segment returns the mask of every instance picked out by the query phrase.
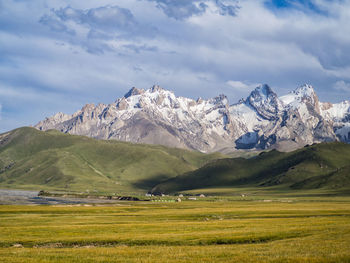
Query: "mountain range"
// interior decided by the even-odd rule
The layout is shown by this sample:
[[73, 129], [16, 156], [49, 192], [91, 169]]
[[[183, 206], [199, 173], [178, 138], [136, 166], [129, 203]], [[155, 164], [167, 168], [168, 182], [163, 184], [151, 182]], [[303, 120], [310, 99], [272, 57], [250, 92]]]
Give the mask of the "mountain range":
[[217, 151], [228, 153], [238, 149], [251, 150], [276, 149], [283, 151], [290, 151], [309, 144], [334, 141], [350, 142], [350, 100], [334, 104], [326, 102], [320, 102], [316, 93], [312, 86], [304, 85], [286, 95], [279, 97], [268, 85], [264, 84], [255, 88], [246, 99], [241, 99], [238, 103], [230, 104], [226, 96], [222, 95], [206, 100], [200, 98], [196, 100], [183, 97], [178, 97], [172, 92], [156, 85], [147, 90], [134, 88], [130, 90], [121, 98], [110, 104], [87, 104], [80, 110], [71, 115], [60, 112], [38, 123], [34, 127], [43, 131], [55, 129], [64, 133], [87, 136], [98, 139], [108, 140], [112, 139], [137, 143], [158, 144], [166, 146], [196, 150], [203, 152], [213, 152]]

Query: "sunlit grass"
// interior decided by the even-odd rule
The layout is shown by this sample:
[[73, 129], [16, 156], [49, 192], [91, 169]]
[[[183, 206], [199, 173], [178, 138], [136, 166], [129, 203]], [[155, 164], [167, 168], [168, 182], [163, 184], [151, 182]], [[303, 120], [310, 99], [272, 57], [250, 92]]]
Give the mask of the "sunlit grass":
[[296, 199], [290, 203], [275, 201], [271, 202], [253, 201], [225, 201], [217, 202], [199, 201], [176, 203], [128, 202], [113, 206], [0, 206], [0, 254], [1, 262], [350, 262], [350, 197], [303, 201]]

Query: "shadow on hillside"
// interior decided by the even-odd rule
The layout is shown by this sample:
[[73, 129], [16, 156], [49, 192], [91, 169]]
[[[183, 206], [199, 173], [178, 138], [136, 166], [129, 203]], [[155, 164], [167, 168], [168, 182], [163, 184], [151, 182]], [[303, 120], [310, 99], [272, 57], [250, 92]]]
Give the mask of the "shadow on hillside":
[[169, 175], [162, 174], [158, 174], [151, 177], [144, 179], [139, 180], [136, 182], [130, 183], [135, 187], [143, 190], [147, 190], [150, 191], [153, 187], [162, 182], [170, 178]]

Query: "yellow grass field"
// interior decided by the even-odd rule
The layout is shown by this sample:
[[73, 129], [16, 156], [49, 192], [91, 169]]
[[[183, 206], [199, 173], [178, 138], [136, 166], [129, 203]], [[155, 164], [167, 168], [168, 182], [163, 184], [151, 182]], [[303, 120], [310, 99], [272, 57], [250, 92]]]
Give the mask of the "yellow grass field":
[[7, 262], [137, 262], [189, 262], [193, 263], [204, 262], [350, 262], [350, 198], [346, 197], [329, 198], [240, 201], [187, 201], [179, 203], [151, 202], [121, 202], [115, 205], [103, 206], [0, 206], [0, 262]]

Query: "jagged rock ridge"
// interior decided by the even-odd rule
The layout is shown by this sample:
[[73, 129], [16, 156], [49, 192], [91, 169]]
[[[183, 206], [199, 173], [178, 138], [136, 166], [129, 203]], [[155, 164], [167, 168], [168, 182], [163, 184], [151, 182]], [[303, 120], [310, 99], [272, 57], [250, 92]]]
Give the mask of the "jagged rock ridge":
[[133, 88], [122, 97], [110, 104], [87, 104], [79, 111], [71, 115], [59, 113], [38, 123], [35, 127], [41, 130], [56, 129], [62, 132], [87, 136], [99, 139], [114, 139], [139, 143], [161, 144], [166, 146], [192, 149], [207, 152], [220, 151], [225, 152], [237, 149], [258, 149], [277, 148], [283, 150], [292, 150], [305, 145], [319, 142], [340, 140], [350, 143], [350, 101], [345, 101], [337, 104], [325, 103], [320, 102], [312, 86], [305, 85], [284, 96], [278, 97], [267, 84], [258, 86], [246, 99], [230, 106], [226, 96], [222, 95], [208, 100], [176, 97], [173, 92], [163, 89], [156, 85], [147, 90]]

